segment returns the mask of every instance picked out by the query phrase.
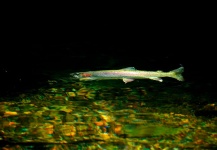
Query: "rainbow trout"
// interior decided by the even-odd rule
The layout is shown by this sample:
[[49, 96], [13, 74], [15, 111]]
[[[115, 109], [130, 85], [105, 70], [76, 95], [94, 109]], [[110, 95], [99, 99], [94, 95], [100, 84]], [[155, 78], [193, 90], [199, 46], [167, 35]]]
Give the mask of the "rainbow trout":
[[116, 70], [102, 70], [96, 71], [78, 72], [72, 73], [70, 74], [73, 78], [78, 79], [82, 81], [99, 80], [118, 79], [122, 79], [124, 83], [126, 83], [134, 81], [136, 79], [148, 79], [155, 80], [160, 82], [164, 81], [160, 78], [163, 77], [168, 77], [176, 79], [179, 81], [184, 81], [182, 74], [184, 71], [184, 67], [180, 67], [174, 70], [168, 72], [158, 71], [146, 71], [138, 70], [133, 67], [129, 67], [125, 68]]

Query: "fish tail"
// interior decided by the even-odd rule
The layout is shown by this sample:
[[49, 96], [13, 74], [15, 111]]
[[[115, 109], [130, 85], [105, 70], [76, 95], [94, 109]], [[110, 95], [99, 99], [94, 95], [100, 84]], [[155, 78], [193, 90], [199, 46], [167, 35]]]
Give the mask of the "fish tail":
[[171, 75], [171, 77], [176, 79], [180, 81], [184, 81], [184, 77], [183, 79], [182, 73], [184, 72], [184, 67], [180, 67], [174, 70], [170, 71]]

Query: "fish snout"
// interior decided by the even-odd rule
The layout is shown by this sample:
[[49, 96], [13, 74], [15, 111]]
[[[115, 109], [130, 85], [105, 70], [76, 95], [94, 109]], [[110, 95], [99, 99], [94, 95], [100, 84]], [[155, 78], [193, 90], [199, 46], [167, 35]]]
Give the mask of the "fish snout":
[[74, 78], [80, 78], [80, 73], [76, 72], [77, 73], [71, 73], [70, 75]]

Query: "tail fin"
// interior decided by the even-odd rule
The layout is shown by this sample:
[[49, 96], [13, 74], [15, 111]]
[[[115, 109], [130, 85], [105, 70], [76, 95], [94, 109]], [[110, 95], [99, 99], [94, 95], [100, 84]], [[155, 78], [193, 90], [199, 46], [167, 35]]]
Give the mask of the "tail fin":
[[169, 72], [173, 73], [172, 74], [172, 76], [170, 76], [180, 81], [184, 81], [184, 79], [182, 75], [182, 74], [184, 71], [184, 67], [180, 67], [178, 68]]

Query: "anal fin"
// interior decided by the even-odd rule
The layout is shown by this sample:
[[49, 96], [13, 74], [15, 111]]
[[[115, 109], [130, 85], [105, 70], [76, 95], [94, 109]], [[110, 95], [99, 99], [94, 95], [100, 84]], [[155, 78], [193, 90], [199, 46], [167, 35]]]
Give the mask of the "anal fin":
[[161, 82], [163, 81], [161, 78], [157, 77], [149, 77], [149, 79]]

